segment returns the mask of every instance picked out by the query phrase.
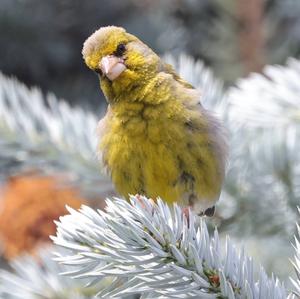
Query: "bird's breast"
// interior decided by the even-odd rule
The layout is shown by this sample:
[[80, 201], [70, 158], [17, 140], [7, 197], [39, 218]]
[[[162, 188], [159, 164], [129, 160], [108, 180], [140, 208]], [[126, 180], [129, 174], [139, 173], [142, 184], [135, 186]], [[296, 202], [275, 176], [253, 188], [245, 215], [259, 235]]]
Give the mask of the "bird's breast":
[[180, 200], [184, 193], [196, 193], [199, 197], [215, 199], [219, 193], [223, 176], [219, 166], [219, 159], [214, 147], [213, 141], [207, 134], [204, 128], [198, 129], [186, 122], [186, 118], [181, 118], [183, 113], [177, 114], [175, 110], [170, 110], [165, 106], [163, 110], [147, 106], [137, 111], [105, 117], [101, 124], [99, 149], [102, 153], [104, 163], [111, 174], [112, 179], [118, 191], [123, 195], [141, 193], [153, 198], [159, 196], [168, 201]]
[[159, 196], [167, 198], [173, 198], [178, 197], [170, 187], [175, 185], [180, 170], [175, 146], [181, 138], [176, 127], [176, 122], [172, 124], [172, 119], [165, 117], [157, 108], [145, 107], [138, 113], [132, 113], [130, 116], [126, 115], [113, 116], [106, 118], [100, 122], [99, 139], [99, 149], [102, 154], [104, 163], [111, 174], [114, 183], [120, 193], [125, 196], [129, 193], [142, 193], [154, 197]]

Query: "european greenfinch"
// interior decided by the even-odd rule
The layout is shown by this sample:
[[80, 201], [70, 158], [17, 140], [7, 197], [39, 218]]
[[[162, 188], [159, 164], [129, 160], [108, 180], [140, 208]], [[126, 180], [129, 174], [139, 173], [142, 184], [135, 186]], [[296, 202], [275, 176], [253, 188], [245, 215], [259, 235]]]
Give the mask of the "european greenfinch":
[[224, 177], [227, 147], [223, 129], [219, 121], [202, 106], [200, 102], [201, 97], [198, 90], [179, 76], [171, 65], [164, 63], [156, 53], [134, 35], [128, 33], [121, 27], [109, 26], [100, 28], [85, 41], [82, 52], [85, 62], [89, 68], [99, 74], [100, 86], [108, 103], [106, 115], [99, 123], [98, 129], [99, 141], [98, 150], [117, 190], [122, 195], [127, 197], [131, 194], [140, 194], [152, 198], [160, 197], [169, 203], [175, 202], [210, 216], [214, 214], [215, 204], [219, 197]]

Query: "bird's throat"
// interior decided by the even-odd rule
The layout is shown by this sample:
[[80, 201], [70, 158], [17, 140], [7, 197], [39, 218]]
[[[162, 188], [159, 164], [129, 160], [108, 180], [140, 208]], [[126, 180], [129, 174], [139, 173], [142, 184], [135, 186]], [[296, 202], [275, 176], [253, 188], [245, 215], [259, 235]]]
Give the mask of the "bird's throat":
[[124, 102], [147, 102], [155, 100], [150, 94], [153, 93], [153, 89], [157, 84], [157, 79], [156, 77], [145, 80], [136, 79], [134, 80], [130, 80], [125, 75], [124, 77], [122, 73], [119, 79], [112, 81], [106, 78], [101, 78], [100, 83], [101, 88], [107, 100], [110, 104]]

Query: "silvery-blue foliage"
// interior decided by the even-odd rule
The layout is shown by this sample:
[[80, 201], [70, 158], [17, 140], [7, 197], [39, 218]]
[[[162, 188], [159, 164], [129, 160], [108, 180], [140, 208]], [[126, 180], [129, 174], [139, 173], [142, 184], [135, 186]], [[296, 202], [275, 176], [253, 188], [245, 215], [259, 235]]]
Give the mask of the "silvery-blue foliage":
[[44, 95], [39, 88], [29, 88], [14, 79], [6, 77], [0, 73], [0, 175], [4, 176], [25, 171], [39, 170], [48, 173], [67, 173], [70, 180], [80, 184], [82, 188], [90, 192], [99, 192], [99, 187], [104, 194], [112, 189], [108, 179], [100, 173], [95, 153], [97, 139], [95, 135], [97, 124], [97, 118], [93, 113], [85, 111], [78, 107], [72, 108], [65, 101], [60, 101], [52, 94]]
[[292, 282], [295, 289], [294, 292], [298, 299], [299, 297], [300, 299], [300, 239], [299, 241], [300, 233], [300, 228], [298, 225], [297, 227], [298, 231], [298, 235], [296, 236], [295, 237], [295, 243], [294, 247], [295, 251], [295, 255], [293, 263], [296, 272], [297, 278], [295, 279], [291, 279]]
[[75, 281], [67, 277], [59, 275], [61, 272], [66, 270], [66, 267], [56, 263], [53, 259], [52, 247], [48, 247], [40, 250], [38, 259], [31, 256], [22, 256], [11, 262], [10, 266], [12, 267], [13, 272], [5, 270], [0, 270], [0, 298], [7, 299], [90, 299], [94, 297], [94, 294], [102, 287], [99, 285], [92, 287], [86, 287], [86, 281]]
[[188, 216], [175, 204], [172, 209], [159, 198], [156, 205], [152, 200], [139, 196], [131, 196], [130, 203], [123, 199], [107, 200], [106, 212], [100, 210], [96, 211], [84, 205], [78, 212], [69, 208], [70, 215], [61, 217], [57, 225], [57, 236], [53, 237], [54, 243], [71, 250], [70, 254], [58, 254], [57, 261], [74, 268], [64, 274], [77, 278], [88, 278], [93, 283], [100, 282], [103, 278], [112, 277], [114, 282], [97, 294], [98, 298], [112, 298], [128, 294], [143, 293], [145, 298], [247, 298], [282, 299], [287, 297], [285, 288], [275, 277], [269, 278], [261, 268], [259, 279], [255, 280], [253, 273], [253, 261], [242, 252], [238, 252], [228, 238], [224, 247], [220, 243], [218, 232], [210, 236], [204, 221], [200, 221], [190, 210]]
[[[220, 81], [215, 79], [209, 70], [205, 68], [201, 62], [197, 62], [184, 55], [175, 60], [169, 57], [165, 60], [174, 64], [180, 74], [201, 91], [204, 106], [217, 112], [223, 119], [229, 131], [231, 146], [231, 156], [228, 174], [218, 211], [221, 221], [221, 230], [232, 229], [239, 233], [250, 232], [254, 239], [257, 234], [263, 235], [284, 232], [280, 237], [287, 241], [292, 234], [296, 217], [295, 207], [299, 199], [299, 156], [297, 152], [299, 145], [299, 101], [300, 95], [299, 84], [300, 80], [299, 61], [291, 59], [285, 67], [277, 66], [270, 66], [265, 69], [265, 75], [255, 75], [239, 81], [236, 86], [225, 92]], [[72, 108], [63, 102], [58, 102], [54, 95], [44, 96], [38, 89], [29, 89], [15, 80], [0, 76], [0, 169], [7, 169], [8, 161], [12, 173], [21, 170], [40, 168], [51, 172], [59, 170], [72, 173], [74, 181], [89, 190], [107, 190], [111, 187], [104, 177], [100, 176], [94, 153], [96, 139], [94, 133], [97, 117], [78, 108]], [[141, 289], [145, 287], [149, 298], [156, 298], [157, 294], [164, 296], [163, 291], [152, 291], [151, 285], [157, 286], [156, 277], [150, 284], [146, 274], [143, 278]], [[76, 227], [80, 238], [87, 227], [77, 222]], [[124, 283], [123, 276], [118, 276], [110, 291], [118, 283]], [[84, 221], [90, 216], [91, 210], [84, 208], [83, 212], [87, 214]], [[172, 254], [179, 260], [181, 255], [176, 256], [176, 250], [172, 247]], [[185, 293], [184, 281], [179, 279]], [[204, 295], [211, 299], [216, 295]], [[276, 282], [266, 279], [272, 285]], [[93, 225], [95, 232], [99, 230]], [[280, 259], [288, 259], [285, 255]], [[89, 261], [93, 257], [85, 257]], [[274, 261], [279, 257], [274, 256]]]
[[239, 80], [236, 87], [231, 88], [228, 92], [229, 105], [228, 110], [229, 118], [228, 125], [231, 131], [233, 152], [231, 160], [233, 169], [227, 178], [232, 181], [237, 180], [240, 194], [244, 193], [244, 202], [247, 206], [251, 200], [256, 211], [256, 221], [260, 222], [262, 231], [280, 231], [284, 230], [291, 235], [297, 215], [296, 208], [300, 198], [300, 158], [299, 154], [300, 142], [300, 120], [299, 116], [300, 106], [299, 100], [300, 96], [300, 62], [295, 59], [290, 59], [286, 66], [267, 66], [262, 74], [253, 74], [248, 78]]

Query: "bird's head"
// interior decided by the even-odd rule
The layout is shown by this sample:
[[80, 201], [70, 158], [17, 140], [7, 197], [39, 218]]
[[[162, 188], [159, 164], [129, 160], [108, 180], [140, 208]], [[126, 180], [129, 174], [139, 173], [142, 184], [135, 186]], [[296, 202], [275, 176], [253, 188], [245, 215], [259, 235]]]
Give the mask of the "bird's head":
[[101, 28], [94, 33], [85, 41], [82, 52], [86, 65], [91, 69], [99, 74], [101, 87], [106, 97], [110, 101], [119, 100], [125, 94], [129, 94], [134, 90], [136, 94], [139, 88], [143, 88], [148, 80], [152, 78], [158, 72], [160, 65], [160, 58], [146, 45], [135, 36], [126, 32], [122, 27], [108, 26]]

